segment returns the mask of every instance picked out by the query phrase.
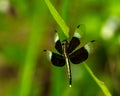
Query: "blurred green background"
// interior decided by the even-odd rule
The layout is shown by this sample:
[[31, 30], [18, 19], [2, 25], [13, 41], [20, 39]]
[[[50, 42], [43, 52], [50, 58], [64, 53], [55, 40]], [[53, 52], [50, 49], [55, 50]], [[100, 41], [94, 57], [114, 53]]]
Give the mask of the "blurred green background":
[[[66, 67], [61, 67], [61, 68], [53, 66], [46, 56], [43, 52], [43, 49], [54, 50], [54, 40], [55, 30], [62, 31], [52, 16], [44, 0], [0, 0], [0, 96], [104, 96], [102, 91], [91, 76], [87, 71], [83, 64], [75, 65], [71, 64], [72, 68], [72, 72], [73, 82], [72, 88], [69, 88], [68, 79], [66, 69]], [[70, 34], [75, 31], [77, 25], [81, 24], [85, 24], [86, 28], [86, 34], [85, 38], [92, 40], [96, 40], [96, 44], [93, 48], [93, 51], [89, 58], [86, 62], [93, 72], [100, 80], [104, 82], [112, 95], [113, 96], [120, 96], [120, 0], [51, 0], [51, 2], [69, 27], [70, 29]]]

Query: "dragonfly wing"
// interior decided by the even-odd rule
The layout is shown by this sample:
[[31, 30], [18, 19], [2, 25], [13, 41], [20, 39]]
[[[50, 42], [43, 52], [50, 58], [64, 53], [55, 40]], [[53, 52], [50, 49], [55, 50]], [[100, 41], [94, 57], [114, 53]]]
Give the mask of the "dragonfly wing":
[[51, 61], [53, 65], [58, 66], [60, 67], [65, 65], [65, 58], [63, 56], [52, 52]]
[[94, 52], [97, 47], [95, 40], [93, 40], [91, 41], [84, 45], [84, 46], [88, 52], [90, 54]]
[[63, 54], [62, 47], [60, 40], [58, 40], [55, 44], [55, 49], [61, 54]]
[[81, 39], [85, 30], [83, 29], [85, 29], [85, 25], [83, 24], [79, 24], [81, 25], [78, 25], [71, 40], [69, 44], [68, 51], [68, 53], [70, 53], [80, 45], [81, 41]]
[[[79, 24], [81, 25], [78, 25], [75, 31], [74, 35], [80, 38], [84, 37], [86, 32], [86, 28], [84, 24]], [[78, 36], [78, 34], [79, 34], [79, 35]]]
[[69, 56], [70, 59], [73, 64], [78, 64], [84, 61], [88, 58], [88, 51], [84, 48], [86, 47], [83, 47], [77, 50], [71, 54]]
[[67, 51], [69, 52], [67, 53], [71, 53], [80, 43], [80, 42], [79, 38], [75, 37], [72, 37], [71, 42], [70, 40], [69, 46]]
[[56, 33], [55, 36], [55, 49], [61, 54], [63, 54], [62, 47], [62, 45], [59, 38], [58, 33]]

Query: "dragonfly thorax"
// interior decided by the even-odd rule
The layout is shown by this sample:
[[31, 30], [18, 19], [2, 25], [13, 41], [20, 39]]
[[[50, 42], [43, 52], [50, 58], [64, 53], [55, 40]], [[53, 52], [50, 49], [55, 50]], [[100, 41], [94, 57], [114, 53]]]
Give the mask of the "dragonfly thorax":
[[63, 47], [64, 46], [68, 45], [68, 41], [67, 40], [63, 40], [61, 43]]
[[63, 53], [66, 53], [67, 55], [67, 50], [69, 46], [69, 44], [67, 40], [65, 40], [61, 42], [63, 51]]

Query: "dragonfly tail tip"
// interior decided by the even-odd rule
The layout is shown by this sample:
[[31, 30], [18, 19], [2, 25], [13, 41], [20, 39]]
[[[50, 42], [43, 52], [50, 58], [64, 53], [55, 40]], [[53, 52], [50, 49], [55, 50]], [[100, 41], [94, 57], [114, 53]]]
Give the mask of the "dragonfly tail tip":
[[69, 85], [69, 87], [72, 87], [72, 85]]

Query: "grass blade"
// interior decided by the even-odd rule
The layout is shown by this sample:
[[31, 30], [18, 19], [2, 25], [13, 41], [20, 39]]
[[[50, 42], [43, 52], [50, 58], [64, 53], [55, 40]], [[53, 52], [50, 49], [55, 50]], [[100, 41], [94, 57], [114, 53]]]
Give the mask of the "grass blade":
[[[41, 9], [41, 7], [43, 8], [42, 3], [43, 5], [42, 0], [38, 1], [37, 3], [37, 1], [35, 2], [37, 6], [35, 6], [34, 15], [31, 17], [32, 18], [27, 20], [30, 22], [30, 32], [28, 46], [25, 59], [24, 64], [24, 66], [23, 66], [21, 71], [23, 72], [21, 74], [20, 87], [18, 91], [18, 95], [16, 96], [30, 96], [31, 92], [32, 94], [31, 90], [33, 85], [33, 79], [36, 66], [36, 61], [38, 53], [38, 51], [39, 51], [41, 47], [40, 47], [42, 43], [41, 44], [40, 41], [42, 42], [43, 34], [44, 30], [43, 32], [44, 28], [43, 30], [43, 23], [40, 23], [43, 22], [44, 22], [44, 15], [39, 14], [39, 10]], [[41, 21], [42, 22], [39, 22], [39, 18], [42, 18]], [[40, 8], [40, 9], [38, 9], [36, 8]]]
[[69, 37], [69, 28], [59, 14], [49, 0], [45, 0], [45, 2], [49, 9], [52, 15], [58, 24], [60, 26], [64, 33], [67, 38]]
[[106, 96], [112, 96], [108, 89], [104, 83], [104, 82], [99, 80], [93, 73], [91, 69], [86, 65], [88, 64], [84, 64], [84, 65], [86, 69], [95, 81], [97, 84], [101, 89], [105, 95]]

